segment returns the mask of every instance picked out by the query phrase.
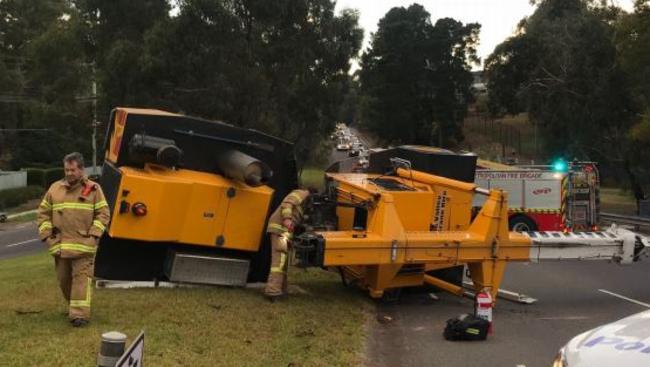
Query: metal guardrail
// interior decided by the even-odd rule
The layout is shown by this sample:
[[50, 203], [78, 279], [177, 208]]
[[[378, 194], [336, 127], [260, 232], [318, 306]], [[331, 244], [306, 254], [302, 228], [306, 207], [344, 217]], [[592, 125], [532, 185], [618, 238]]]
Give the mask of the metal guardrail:
[[601, 221], [612, 223], [628, 225], [632, 225], [637, 227], [643, 227], [650, 228], [650, 218], [643, 217], [637, 216], [633, 216], [623, 215], [611, 213], [602, 213], [601, 211], [600, 215]]

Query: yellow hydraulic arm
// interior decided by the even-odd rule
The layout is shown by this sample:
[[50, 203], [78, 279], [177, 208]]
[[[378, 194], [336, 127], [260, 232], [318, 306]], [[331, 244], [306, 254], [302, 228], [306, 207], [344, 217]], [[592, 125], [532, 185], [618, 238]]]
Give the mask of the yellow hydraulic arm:
[[[462, 265], [467, 265], [476, 291], [490, 291], [495, 300], [508, 261], [530, 261], [561, 258], [581, 259], [583, 255], [590, 258], [617, 259], [621, 262], [629, 262], [634, 256], [634, 239], [626, 241], [620, 234], [588, 239], [563, 234], [556, 238], [557, 233], [541, 235], [512, 232], [508, 231], [508, 212], [507, 193], [500, 190], [487, 191], [471, 184], [412, 170], [399, 168], [392, 176], [364, 174], [327, 174], [328, 187], [334, 188], [337, 206], [336, 212], [338, 231], [308, 231], [294, 240], [297, 258], [301, 265], [309, 266], [340, 267], [348, 278], [354, 278], [369, 291], [372, 297], [381, 297], [385, 290], [428, 283], [456, 294], [462, 294], [462, 288], [431, 275], [428, 271]], [[488, 196], [486, 202], [477, 214], [471, 219], [472, 197], [477, 194]]]

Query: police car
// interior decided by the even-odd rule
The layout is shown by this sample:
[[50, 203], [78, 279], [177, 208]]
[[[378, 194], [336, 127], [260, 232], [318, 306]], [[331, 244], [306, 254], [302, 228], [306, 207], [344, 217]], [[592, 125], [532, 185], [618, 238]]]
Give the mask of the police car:
[[571, 339], [559, 352], [552, 367], [598, 367], [621, 366], [631, 367], [650, 366], [650, 310], [648, 310], [611, 323], [594, 328]]

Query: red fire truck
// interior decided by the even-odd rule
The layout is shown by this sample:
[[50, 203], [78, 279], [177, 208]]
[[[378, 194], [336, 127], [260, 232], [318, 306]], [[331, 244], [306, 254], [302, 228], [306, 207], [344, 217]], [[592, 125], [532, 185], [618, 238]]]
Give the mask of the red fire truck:
[[[597, 230], [599, 215], [599, 174], [595, 162], [572, 162], [558, 161], [550, 166], [509, 166], [487, 161], [478, 160], [475, 182], [480, 186], [486, 188], [500, 188], [508, 192], [510, 218], [509, 223], [511, 230], [522, 231], [592, 231]], [[473, 204], [477, 207], [481, 206], [483, 198], [478, 196]]]

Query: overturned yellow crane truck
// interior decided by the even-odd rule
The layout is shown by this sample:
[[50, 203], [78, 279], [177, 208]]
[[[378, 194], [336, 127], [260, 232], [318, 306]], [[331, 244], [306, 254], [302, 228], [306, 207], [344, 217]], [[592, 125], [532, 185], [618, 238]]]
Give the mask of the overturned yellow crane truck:
[[[485, 190], [472, 183], [476, 157], [462, 156], [436, 149], [408, 146], [382, 152], [370, 158], [370, 167], [379, 170], [375, 173], [327, 173], [326, 178], [326, 192], [313, 200], [307, 212], [311, 219], [310, 228], [292, 240], [299, 266], [338, 267], [345, 282], [355, 282], [368, 290], [371, 297], [378, 298], [401, 288], [429, 284], [459, 295], [464, 292], [458, 281], [450, 281], [436, 274], [441, 270], [467, 265], [476, 291], [490, 291], [495, 300], [508, 261], [536, 262], [546, 260], [612, 260], [623, 265], [636, 261], [649, 244], [648, 238], [625, 229], [613, 227], [604, 232], [509, 232], [508, 227], [508, 193], [500, 190]], [[421, 168], [449, 172], [466, 181], [429, 174], [415, 169], [413, 162]], [[473, 195], [485, 195], [487, 199], [479, 212], [472, 215]]]
[[222, 123], [155, 110], [130, 108], [116, 108], [111, 113], [105, 144], [105, 158], [100, 181], [111, 209], [112, 219], [105, 236], [101, 239], [96, 259], [95, 274], [97, 278], [115, 280], [165, 280], [200, 283], [240, 285], [248, 281], [264, 281], [268, 273], [270, 253], [269, 240], [264, 235], [268, 214], [298, 183], [292, 144], [254, 130], [241, 128]]
[[[112, 220], [99, 246], [95, 268], [97, 278], [120, 280], [166, 280], [197, 283], [241, 285], [248, 281], [264, 281], [268, 273], [269, 259], [268, 237], [263, 234], [269, 214], [289, 191], [298, 185], [292, 144], [256, 131], [210, 121], [154, 110], [118, 108], [112, 112], [105, 145], [106, 157], [100, 180], [112, 212]], [[462, 294], [458, 279], [450, 280], [445, 271], [467, 265], [476, 290], [489, 290], [495, 296], [509, 261], [570, 260], [613, 260], [624, 265], [638, 259], [648, 245], [647, 238], [627, 230], [614, 228], [603, 232], [576, 233], [546, 232], [517, 233], [508, 231], [507, 193], [499, 190], [485, 190], [473, 184], [477, 158], [439, 149], [406, 146], [370, 154], [370, 173], [326, 173], [326, 192], [311, 197], [306, 209], [309, 220], [302, 233], [296, 232], [293, 242], [296, 264], [338, 269], [345, 280], [354, 281], [368, 290], [372, 297], [380, 297], [399, 289], [428, 283], [457, 294]], [[478, 213], [472, 213], [473, 195], [484, 195], [488, 198]]]

